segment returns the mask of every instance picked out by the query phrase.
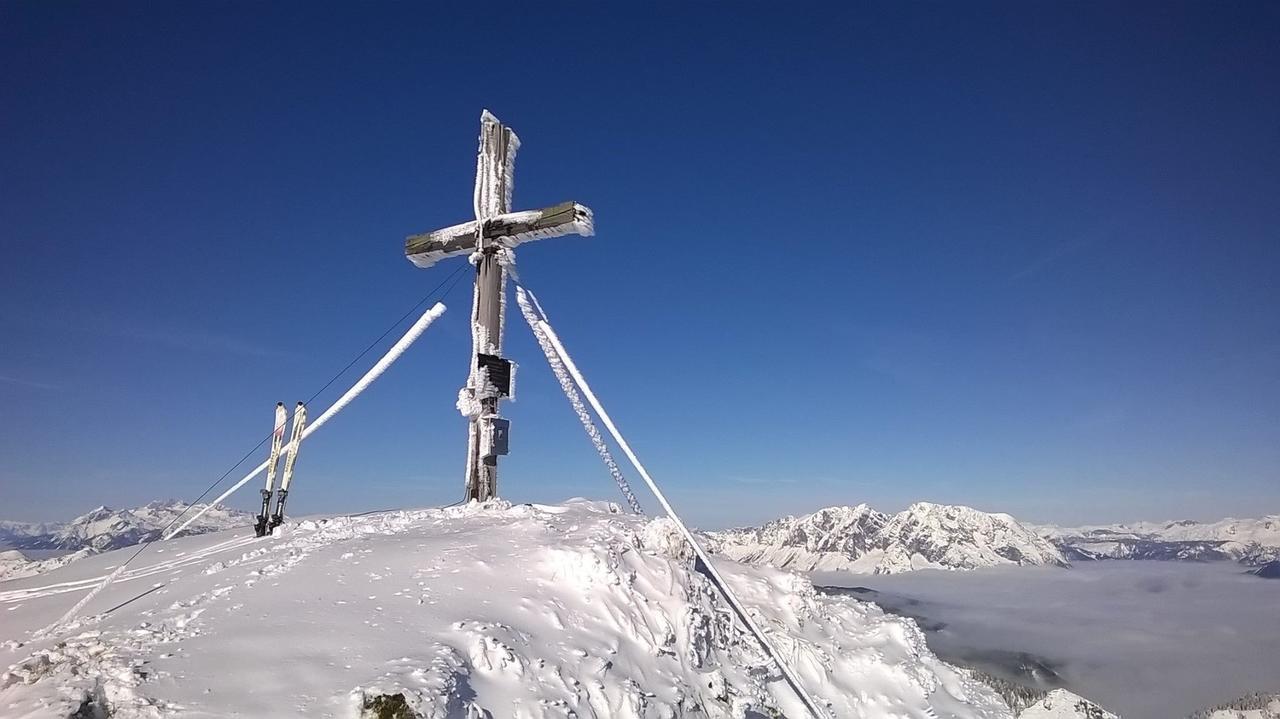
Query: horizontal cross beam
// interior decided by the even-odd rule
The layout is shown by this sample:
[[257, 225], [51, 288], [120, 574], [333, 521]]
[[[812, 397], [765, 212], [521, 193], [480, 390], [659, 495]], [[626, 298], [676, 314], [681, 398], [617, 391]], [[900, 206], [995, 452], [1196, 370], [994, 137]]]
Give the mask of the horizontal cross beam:
[[[513, 248], [525, 242], [571, 234], [590, 236], [594, 233], [593, 217], [590, 209], [574, 202], [567, 202], [538, 210], [505, 213], [489, 218], [484, 226], [484, 239], [507, 248]], [[470, 221], [428, 233], [413, 235], [406, 238], [405, 255], [412, 263], [421, 268], [429, 267], [442, 260], [456, 256], [468, 255], [477, 250], [476, 221]]]

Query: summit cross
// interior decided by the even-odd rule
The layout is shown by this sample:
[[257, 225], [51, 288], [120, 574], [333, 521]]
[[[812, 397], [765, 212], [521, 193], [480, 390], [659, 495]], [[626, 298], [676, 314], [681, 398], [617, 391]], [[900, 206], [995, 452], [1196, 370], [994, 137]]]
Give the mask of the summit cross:
[[406, 238], [405, 253], [410, 262], [423, 269], [449, 258], [466, 255], [476, 268], [472, 321], [472, 356], [466, 385], [459, 392], [458, 409], [469, 421], [464, 499], [482, 501], [497, 496], [497, 457], [508, 453], [509, 420], [500, 417], [499, 399], [513, 395], [513, 364], [502, 356], [506, 277], [514, 259], [513, 249], [524, 242], [570, 234], [593, 235], [593, 218], [589, 208], [571, 201], [538, 210], [511, 212], [511, 202], [515, 155], [521, 143], [515, 133], [486, 110], [482, 112], [473, 206], [475, 220]]

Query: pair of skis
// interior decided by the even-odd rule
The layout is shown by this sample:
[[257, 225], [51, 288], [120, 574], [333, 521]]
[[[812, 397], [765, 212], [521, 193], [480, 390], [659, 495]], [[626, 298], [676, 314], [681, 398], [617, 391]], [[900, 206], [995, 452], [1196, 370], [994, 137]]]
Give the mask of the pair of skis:
[[306, 406], [300, 401], [294, 410], [291, 437], [286, 450], [285, 463], [274, 514], [271, 513], [271, 502], [287, 419], [287, 413], [283, 402], [279, 402], [275, 409], [275, 422], [267, 469], [265, 488], [261, 490], [262, 498], [262, 506], [255, 525], [256, 536], [261, 537], [271, 533], [283, 522], [285, 504], [292, 478], [299, 448], [306, 421]]

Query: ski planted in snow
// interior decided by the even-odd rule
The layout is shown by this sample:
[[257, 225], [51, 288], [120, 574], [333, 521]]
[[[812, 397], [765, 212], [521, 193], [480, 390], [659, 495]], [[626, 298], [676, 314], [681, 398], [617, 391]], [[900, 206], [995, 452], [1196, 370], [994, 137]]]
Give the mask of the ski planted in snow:
[[268, 534], [283, 522], [285, 504], [291, 482], [303, 432], [306, 424], [306, 406], [300, 401], [295, 408], [290, 442], [288, 446], [282, 478], [274, 513], [267, 528]]
[[270, 510], [270, 503], [280, 456], [287, 419], [287, 412], [283, 402], [278, 402], [275, 409], [274, 427], [267, 469], [265, 488], [261, 490], [262, 498], [262, 505], [260, 514], [256, 517], [255, 533], [259, 538], [269, 532]]

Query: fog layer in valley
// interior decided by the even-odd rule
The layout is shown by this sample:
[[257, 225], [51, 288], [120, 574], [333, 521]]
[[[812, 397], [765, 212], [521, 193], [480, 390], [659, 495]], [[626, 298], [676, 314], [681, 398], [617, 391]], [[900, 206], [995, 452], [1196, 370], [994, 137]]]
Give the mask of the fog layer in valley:
[[1001, 567], [964, 572], [927, 570], [897, 575], [858, 575], [818, 572], [812, 575], [816, 585], [870, 588], [882, 593], [881, 602], [898, 605], [927, 625], [929, 644], [941, 655], [1026, 653], [1042, 657], [1070, 688], [1129, 719], [1170, 719], [1254, 691], [1280, 691], [1280, 581], [1251, 577], [1236, 563], [1114, 561], [1076, 564], [1073, 569]]

